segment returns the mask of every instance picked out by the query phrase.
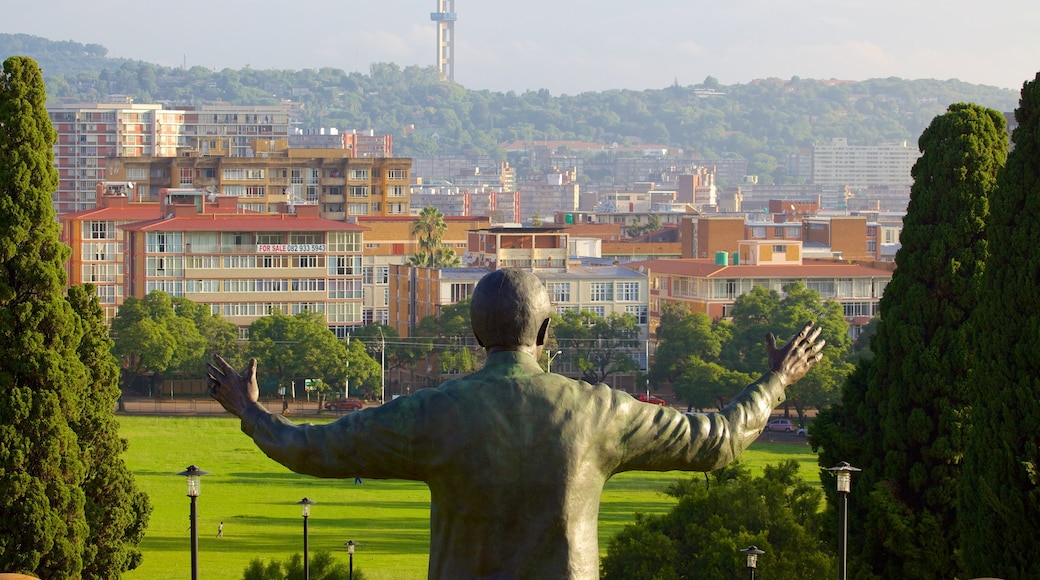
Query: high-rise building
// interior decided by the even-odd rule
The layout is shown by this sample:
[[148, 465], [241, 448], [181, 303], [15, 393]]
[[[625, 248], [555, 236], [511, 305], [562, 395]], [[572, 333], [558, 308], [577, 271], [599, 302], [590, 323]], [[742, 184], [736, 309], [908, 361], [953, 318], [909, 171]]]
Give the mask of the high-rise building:
[[134, 104], [128, 100], [122, 103], [94, 104], [50, 104], [47, 111], [58, 136], [54, 147], [55, 165], [59, 172], [59, 187], [53, 199], [57, 214], [95, 208], [97, 185], [110, 179], [106, 172], [106, 158], [176, 157], [182, 149], [196, 149], [201, 156], [218, 152], [224, 155], [247, 157], [255, 155], [254, 144], [257, 139], [285, 139], [289, 132], [289, 114], [282, 107], [212, 106], [166, 109], [157, 104]]

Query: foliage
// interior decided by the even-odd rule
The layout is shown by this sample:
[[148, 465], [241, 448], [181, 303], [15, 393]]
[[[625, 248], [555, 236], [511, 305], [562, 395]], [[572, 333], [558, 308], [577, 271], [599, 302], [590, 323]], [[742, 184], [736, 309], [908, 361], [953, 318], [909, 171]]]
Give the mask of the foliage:
[[[109, 94], [128, 94], [136, 103], [165, 102], [193, 105], [220, 102], [242, 105], [281, 105], [288, 95], [293, 95], [294, 114], [304, 127], [365, 128], [392, 135], [397, 155], [474, 154], [505, 160], [500, 144], [513, 141], [580, 140], [604, 144], [637, 142], [672, 146], [704, 160], [734, 155], [749, 161], [749, 170], [764, 182], [788, 180], [779, 162], [802, 147], [845, 136], [853, 146], [914, 141], [930, 121], [953, 102], [974, 102], [1005, 111], [1015, 108], [1015, 91], [948, 80], [908, 80], [888, 78], [836, 84], [826, 79], [767, 79], [746, 84], [722, 85], [716, 82], [643, 90], [613, 90], [554, 96], [545, 89], [503, 93], [470, 89], [441, 81], [435, 68], [373, 62], [366, 74], [330, 68], [292, 70], [227, 69], [216, 71], [203, 67], [164, 67], [145, 62], [104, 58], [106, 49], [102, 46], [54, 43], [23, 35], [0, 34], [0, 56], [23, 53], [41, 60], [52, 96], [79, 102], [100, 102]], [[524, 170], [524, 159], [510, 159], [512, 165]], [[716, 94], [705, 97], [702, 88], [713, 88]]]
[[1030, 578], [1040, 576], [1040, 562], [1034, 556], [1035, 540], [1040, 534], [1040, 409], [1040, 359], [1035, 355], [1040, 347], [1040, 295], [1035, 291], [1040, 260], [1036, 243], [1040, 224], [1040, 73], [1034, 79], [1024, 84], [1015, 117], [1017, 125], [1012, 134], [1014, 146], [998, 179], [997, 190], [990, 197], [990, 216], [986, 223], [990, 252], [980, 290], [979, 305], [972, 319], [972, 345], [976, 350], [975, 367], [968, 383], [971, 416], [960, 488], [960, 520], [963, 559], [968, 576], [995, 576], [1005, 578]]
[[447, 230], [447, 224], [439, 210], [433, 206], [428, 206], [421, 211], [412, 228], [411, 234], [417, 238], [418, 251], [408, 259], [408, 264], [412, 266], [433, 268], [456, 267], [461, 264], [461, 260], [451, 247], [444, 246], [441, 242], [444, 234]]
[[439, 316], [426, 316], [417, 325], [415, 336], [434, 340], [429, 341], [432, 347], [431, 354], [435, 356], [434, 364], [431, 369], [438, 375], [447, 373], [466, 374], [477, 370], [483, 363], [485, 356], [483, 349], [476, 343], [472, 333], [470, 313], [471, 299], [467, 298], [456, 303], [442, 306]]
[[662, 223], [660, 217], [656, 214], [651, 214], [646, 224], [636, 225], [628, 227], [626, 231], [627, 235], [634, 238], [647, 234], [655, 232], [662, 229]]
[[613, 312], [605, 318], [587, 310], [566, 310], [562, 315], [553, 313], [551, 324], [558, 345], [563, 352], [560, 357], [570, 361], [579, 368], [585, 381], [594, 384], [604, 382], [611, 373], [630, 373], [640, 369], [633, 355], [640, 348], [638, 320], [633, 314]]
[[[896, 260], [897, 267], [880, 303], [881, 320], [870, 343], [874, 359], [863, 367], [841, 408], [817, 419], [820, 431], [813, 436], [812, 444], [846, 449], [851, 454], [841, 458], [863, 469], [855, 487], [853, 520], [861, 522], [849, 545], [859, 547], [858, 558], [878, 575], [887, 578], [960, 577], [956, 559], [950, 557], [959, 547], [957, 528], [957, 484], [963, 459], [967, 380], [972, 371], [970, 316], [978, 303], [987, 250], [986, 224], [989, 200], [1008, 149], [1003, 114], [976, 105], [956, 104], [944, 115], [937, 117], [920, 138], [922, 156], [913, 168], [914, 183]], [[848, 435], [867, 439], [870, 443], [849, 444]], [[839, 434], [842, 423], [855, 430], [849, 434]]]
[[776, 335], [778, 346], [795, 335], [807, 322], [812, 322], [822, 330], [820, 337], [826, 341], [823, 359], [801, 380], [787, 390], [787, 405], [793, 405], [803, 425], [807, 408], [820, 408], [833, 401], [837, 397], [838, 388], [852, 370], [852, 365], [847, 361], [852, 345], [842, 307], [836, 301], [823, 301], [817, 291], [808, 289], [799, 281], [783, 287], [783, 296], [777, 292], [757, 285], [737, 299], [732, 310], [731, 339], [724, 346], [720, 358], [724, 367], [757, 377], [768, 368], [765, 338], [768, 333]]
[[429, 356], [433, 349], [433, 341], [428, 337], [410, 337], [406, 339], [401, 337], [395, 328], [379, 323], [373, 323], [358, 328], [351, 333], [352, 339], [361, 340], [372, 357], [381, 356], [380, 350], [385, 346], [386, 351], [385, 355], [387, 371], [399, 368], [412, 368], [419, 361]]
[[243, 358], [237, 339], [237, 330], [233, 324], [222, 319], [219, 314], [211, 314], [207, 307], [195, 304], [184, 298], [172, 298], [164, 292], [154, 291], [142, 299], [128, 296], [112, 321], [112, 333], [115, 342], [113, 351], [122, 362], [124, 390], [130, 388], [138, 378], [149, 374], [153, 385], [175, 374], [181, 374], [188, 377], [200, 377], [214, 354], [219, 354], [235, 364], [242, 364]]
[[319, 312], [305, 311], [289, 316], [277, 310], [266, 316], [258, 319], [250, 325], [248, 352], [259, 361], [261, 371], [269, 376], [276, 387], [288, 387], [291, 380], [320, 379], [329, 388], [319, 394], [319, 410], [324, 403], [324, 395], [349, 380], [356, 385], [364, 384], [371, 385], [373, 379], [379, 378], [379, 364], [366, 352], [363, 344], [349, 345], [329, 330], [324, 316]]
[[52, 147], [56, 137], [45, 108], [45, 89], [38, 64], [24, 56], [5, 59], [0, 75], [0, 237], [0, 375], [0, 549], [0, 570], [28, 572], [44, 578], [111, 578], [137, 566], [141, 560], [136, 548], [148, 518], [148, 499], [140, 493], [120, 457], [126, 446], [119, 438], [112, 415], [115, 401], [117, 368], [108, 353], [109, 344], [100, 307], [91, 288], [72, 288], [66, 298], [63, 262], [69, 258], [69, 248], [60, 243], [50, 196], [58, 182]]
[[[304, 580], [303, 561], [302, 554], [295, 553], [284, 563], [274, 559], [266, 564], [262, 559], [255, 559], [250, 562], [243, 575], [243, 580]], [[354, 568], [351, 573], [349, 565], [335, 559], [331, 552], [325, 551], [319, 551], [309, 557], [308, 566], [308, 579], [321, 580], [346, 580], [350, 577], [354, 580], [365, 580], [365, 574], [358, 568]]]
[[606, 556], [601, 563], [601, 576], [604, 580], [621, 579], [737, 578], [745, 575], [745, 557], [738, 550], [753, 544], [766, 553], [759, 557], [759, 567], [771, 577], [821, 579], [833, 577], [834, 560], [820, 537], [823, 518], [819, 512], [822, 491], [796, 478], [798, 466], [793, 460], [768, 467], [762, 477], [752, 478], [747, 470], [734, 465], [703, 481], [693, 478], [669, 489], [680, 501], [669, 513], [656, 516], [637, 516], [637, 520], [610, 540]]

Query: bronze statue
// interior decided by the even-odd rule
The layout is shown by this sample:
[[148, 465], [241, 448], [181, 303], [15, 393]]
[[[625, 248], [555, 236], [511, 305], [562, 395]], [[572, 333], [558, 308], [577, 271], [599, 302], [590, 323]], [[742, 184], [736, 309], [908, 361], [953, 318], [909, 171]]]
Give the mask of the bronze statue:
[[210, 392], [228, 411], [242, 419], [242, 428], [268, 456], [296, 472], [326, 478], [393, 478], [424, 481], [431, 490], [431, 542], [429, 578], [454, 580], [482, 578], [597, 579], [599, 568], [597, 526], [600, 497], [606, 480], [615, 473], [632, 470], [712, 471], [729, 463], [761, 433], [773, 408], [783, 402], [785, 388], [800, 379], [821, 357], [820, 330], [808, 325], [779, 350], [771, 333], [767, 338], [771, 370], [716, 413], [689, 417], [673, 409], [642, 403], [622, 391], [543, 372], [537, 362], [546, 340], [552, 306], [544, 286], [533, 273], [506, 268], [484, 276], [474, 290], [471, 311], [474, 334], [488, 354], [485, 366], [476, 373], [343, 417], [327, 425], [297, 425], [259, 404], [255, 359], [240, 375], [218, 356], [209, 367]]

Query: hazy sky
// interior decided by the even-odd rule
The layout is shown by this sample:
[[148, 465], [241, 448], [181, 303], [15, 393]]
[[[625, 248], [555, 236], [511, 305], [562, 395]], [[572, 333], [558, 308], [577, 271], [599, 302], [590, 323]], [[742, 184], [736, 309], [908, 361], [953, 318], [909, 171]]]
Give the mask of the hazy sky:
[[[557, 0], [456, 0], [456, 81], [467, 88], [500, 91], [548, 88], [554, 95], [619, 88], [643, 89], [700, 83], [710, 75], [729, 85], [768, 77], [863, 80], [880, 77], [956, 79], [1017, 90], [1040, 71], [1040, 3], [1035, 0], [793, 0], [785, 3], [774, 0], [644, 0], [584, 2]], [[199, 65], [214, 68], [296, 69], [330, 67], [366, 73], [372, 61], [424, 66], [435, 65], [435, 24], [429, 19], [437, 0], [320, 1], [316, 0], [183, 0], [168, 3], [103, 0], [38, 0], [5, 6], [0, 32], [30, 34], [51, 39], [101, 44], [109, 49], [109, 56], [138, 59], [166, 66]]]

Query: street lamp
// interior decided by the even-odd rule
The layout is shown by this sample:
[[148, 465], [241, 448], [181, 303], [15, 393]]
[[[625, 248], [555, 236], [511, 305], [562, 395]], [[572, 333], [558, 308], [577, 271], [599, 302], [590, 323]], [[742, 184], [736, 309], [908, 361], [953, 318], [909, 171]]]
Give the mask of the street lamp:
[[353, 540], [349, 540], [344, 544], [348, 547], [349, 561], [349, 571], [348, 580], [353, 580], [353, 558], [356, 544]]
[[190, 499], [190, 535], [191, 557], [191, 580], [198, 580], [198, 540], [196, 499], [200, 493], [200, 477], [210, 473], [200, 469], [194, 465], [189, 465], [185, 471], [177, 473], [178, 476], [185, 476], [187, 483], [187, 495]]
[[746, 555], [746, 566], [749, 576], [749, 580], [754, 580], [758, 557], [764, 554], [765, 552], [754, 545], [738, 550]]
[[839, 528], [838, 562], [839, 570], [838, 579], [847, 580], [847, 554], [848, 532], [848, 498], [851, 488], [851, 473], [861, 471], [861, 469], [853, 467], [847, 462], [843, 461], [837, 465], [826, 470], [835, 473], [838, 496]]
[[304, 574], [304, 580], [309, 580], [308, 536], [308, 520], [310, 513], [310, 506], [317, 503], [305, 497], [295, 504], [302, 506], [303, 528], [303, 552]]
[[547, 359], [547, 368], [546, 373], [551, 373], [551, 364], [555, 358], [562, 354], [562, 350], [557, 350], [556, 352], [551, 354], [547, 351], [546, 353]]

